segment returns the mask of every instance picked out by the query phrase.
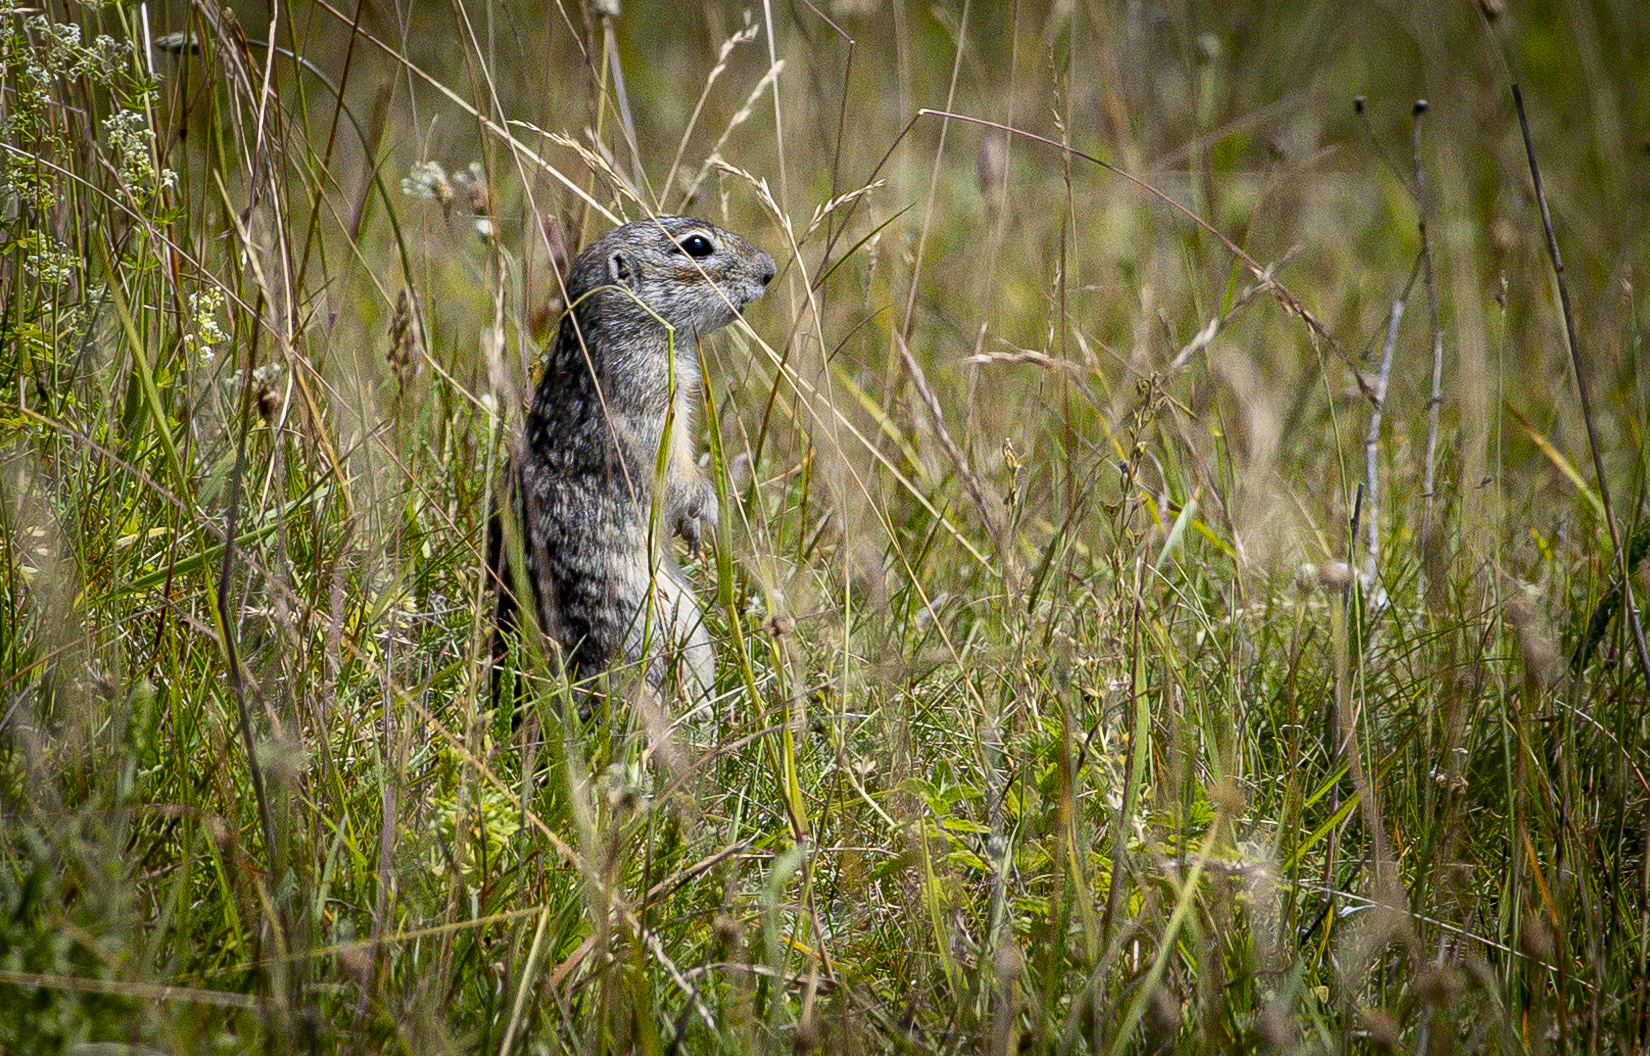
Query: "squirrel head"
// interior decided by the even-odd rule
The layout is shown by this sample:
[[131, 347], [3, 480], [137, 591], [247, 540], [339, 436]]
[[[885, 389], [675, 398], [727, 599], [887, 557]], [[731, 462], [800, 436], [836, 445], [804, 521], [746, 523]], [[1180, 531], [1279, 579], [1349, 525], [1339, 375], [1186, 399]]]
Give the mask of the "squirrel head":
[[700, 219], [679, 216], [665, 216], [632, 222], [613, 230], [583, 250], [570, 271], [566, 290], [582, 319], [599, 302], [603, 319], [626, 318], [639, 325], [661, 321], [680, 331], [702, 334], [731, 323], [746, 305], [760, 298], [776, 272], [774, 259], [744, 239]]

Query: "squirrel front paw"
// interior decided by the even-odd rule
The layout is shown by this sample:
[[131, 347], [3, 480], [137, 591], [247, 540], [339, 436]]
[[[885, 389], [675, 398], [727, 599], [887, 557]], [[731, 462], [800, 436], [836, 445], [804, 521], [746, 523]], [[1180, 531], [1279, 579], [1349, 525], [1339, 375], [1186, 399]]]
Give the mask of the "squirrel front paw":
[[687, 544], [691, 555], [697, 556], [701, 541], [707, 535], [714, 536], [719, 520], [718, 504], [714, 486], [709, 479], [699, 478], [690, 489], [675, 518], [674, 529]]

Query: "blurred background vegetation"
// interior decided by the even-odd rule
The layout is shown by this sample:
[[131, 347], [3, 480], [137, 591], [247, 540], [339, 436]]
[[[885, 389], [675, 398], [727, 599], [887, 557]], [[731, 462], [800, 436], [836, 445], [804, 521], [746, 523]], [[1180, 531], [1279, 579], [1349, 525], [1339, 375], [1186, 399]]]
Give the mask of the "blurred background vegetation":
[[[1650, 699], [1626, 600], [1643, 597], [1649, 390], [1636, 285], [1650, 251], [1650, 19], [1633, 0], [1423, 4], [1063, 2], [523, 3], [51, 3], [0, 13], [0, 1041], [5, 1053], [406, 1052], [1643, 1052], [1650, 1043]], [[782, 270], [748, 325], [708, 343], [706, 449], [726, 500], [719, 544], [687, 565], [721, 644], [717, 701], [699, 712], [635, 707], [581, 723], [542, 657], [523, 657], [524, 707], [496, 706], [488, 692], [484, 522], [541, 347], [560, 313], [556, 269], [615, 222], [657, 211], [699, 214], [767, 248]], [[1521, 85], [1574, 307], [1577, 346], [1611, 504], [1600, 487], [1510, 86]]]

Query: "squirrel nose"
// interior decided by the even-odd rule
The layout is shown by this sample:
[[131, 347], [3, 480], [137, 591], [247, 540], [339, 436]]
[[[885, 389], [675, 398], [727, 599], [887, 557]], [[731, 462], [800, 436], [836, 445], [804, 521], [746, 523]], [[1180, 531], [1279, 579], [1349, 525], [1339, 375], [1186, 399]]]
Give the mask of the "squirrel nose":
[[776, 275], [776, 267], [774, 262], [771, 257], [765, 257], [762, 270], [759, 275], [759, 279], [764, 289]]

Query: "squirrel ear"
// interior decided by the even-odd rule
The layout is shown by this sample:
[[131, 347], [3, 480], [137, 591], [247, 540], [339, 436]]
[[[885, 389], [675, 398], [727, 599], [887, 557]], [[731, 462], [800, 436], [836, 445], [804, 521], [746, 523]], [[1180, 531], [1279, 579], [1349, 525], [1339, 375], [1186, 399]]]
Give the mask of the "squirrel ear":
[[632, 273], [629, 263], [622, 251], [614, 251], [607, 260], [609, 279], [612, 283], [622, 285], [631, 285]]

